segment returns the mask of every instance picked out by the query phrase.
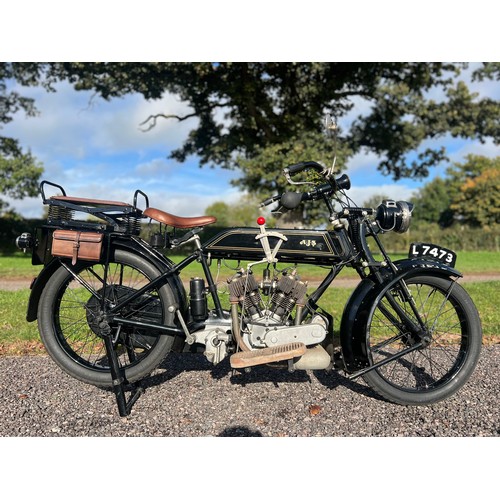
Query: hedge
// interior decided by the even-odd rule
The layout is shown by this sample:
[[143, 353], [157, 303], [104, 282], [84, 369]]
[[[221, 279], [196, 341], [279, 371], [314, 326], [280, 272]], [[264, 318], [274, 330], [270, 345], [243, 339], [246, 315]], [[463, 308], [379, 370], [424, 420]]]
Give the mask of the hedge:
[[[391, 252], [406, 252], [411, 242], [431, 242], [458, 251], [500, 251], [500, 227], [487, 229], [473, 228], [457, 225], [444, 229], [440, 228], [437, 224], [430, 224], [420, 228], [411, 229], [405, 234], [389, 233], [382, 235], [382, 240], [387, 250]], [[12, 254], [19, 251], [15, 245], [15, 240], [22, 232], [32, 232], [34, 228], [43, 224], [46, 220], [36, 219], [22, 219], [0, 218], [0, 253], [4, 255]], [[208, 241], [225, 228], [210, 226], [205, 228], [200, 234], [202, 241]], [[143, 224], [143, 236], [148, 240], [153, 225]], [[185, 248], [183, 253], [187, 253], [189, 249]]]

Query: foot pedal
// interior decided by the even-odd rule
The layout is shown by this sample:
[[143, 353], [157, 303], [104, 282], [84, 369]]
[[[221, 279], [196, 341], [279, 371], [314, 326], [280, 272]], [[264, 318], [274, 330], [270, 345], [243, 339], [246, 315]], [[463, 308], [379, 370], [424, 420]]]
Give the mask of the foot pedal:
[[242, 368], [274, 362], [292, 359], [304, 355], [307, 349], [304, 343], [298, 342], [292, 343], [249, 351], [243, 351], [233, 354], [230, 358], [230, 364], [232, 368]]

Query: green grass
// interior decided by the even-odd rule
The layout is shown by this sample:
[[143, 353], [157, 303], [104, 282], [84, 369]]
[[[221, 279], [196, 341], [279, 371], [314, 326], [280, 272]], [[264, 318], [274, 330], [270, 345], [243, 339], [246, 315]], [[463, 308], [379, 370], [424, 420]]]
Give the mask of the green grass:
[[26, 354], [43, 352], [39, 342], [40, 338], [38, 332], [36, 322], [30, 323], [26, 322], [26, 313], [29, 296], [30, 291], [26, 289], [17, 291], [0, 291], [0, 354]]
[[[36, 322], [28, 323], [25, 318], [29, 294], [29, 290], [22, 290], [18, 291], [0, 291], [0, 354], [34, 354], [44, 352], [43, 348], [40, 343]], [[500, 310], [497, 297], [500, 286], [499, 281], [477, 283], [463, 283], [464, 288], [468, 291], [480, 312], [485, 342], [490, 343], [500, 343]], [[338, 332], [344, 307], [353, 289], [343, 288], [336, 288], [332, 286], [324, 295], [320, 302], [320, 306], [334, 316], [334, 329]]]
[[28, 278], [37, 275], [41, 268], [38, 266], [33, 266], [31, 262], [31, 254], [24, 254], [20, 252], [18, 255], [12, 256], [0, 256], [0, 279], [4, 278], [11, 279], [19, 279]]
[[[500, 252], [459, 252], [457, 260], [457, 269], [464, 274], [468, 274], [494, 272], [500, 272]], [[28, 279], [37, 275], [41, 268], [40, 266], [32, 266], [31, 261], [31, 255], [20, 254], [13, 256], [4, 256], [0, 257], [0, 279]], [[305, 279], [313, 280], [320, 279], [327, 274], [328, 270], [320, 267], [309, 265], [302, 265], [299, 267], [301, 276]], [[200, 263], [194, 262], [181, 272], [182, 277], [188, 279], [195, 276], [202, 276], [202, 269]], [[224, 265], [221, 266], [221, 276], [228, 277], [235, 272]], [[358, 275], [351, 269], [344, 269], [341, 273], [340, 277], [354, 277]], [[403, 254], [391, 254], [391, 258], [395, 260], [407, 257]], [[177, 256], [168, 256], [176, 263], [180, 262], [184, 257]], [[217, 271], [217, 263], [213, 261], [211, 269], [214, 276]], [[225, 263], [229, 266], [235, 267], [238, 262], [233, 261]], [[247, 264], [243, 261], [240, 265], [244, 266]], [[286, 266], [284, 265], [279, 266], [280, 269]]]
[[[38, 342], [39, 338], [36, 323], [27, 323], [25, 318], [29, 294], [28, 286], [25, 290], [13, 291], [0, 291], [0, 353], [22, 354], [42, 351]], [[500, 281], [490, 281], [486, 282], [464, 283], [464, 287], [471, 295], [480, 313], [485, 339], [498, 343], [500, 339], [500, 310], [498, 302], [500, 287]], [[458, 269], [465, 274], [500, 272], [500, 253], [492, 252], [461, 252], [458, 257]], [[0, 280], [30, 279], [41, 270], [41, 266], [32, 266], [30, 256], [20, 254], [16, 256], [0, 257]], [[335, 329], [338, 330], [344, 306], [353, 290], [335, 287], [335, 281], [320, 301], [320, 305], [335, 317]], [[298, 267], [302, 279], [318, 280], [325, 276], [329, 270], [307, 265]], [[195, 276], [203, 276], [201, 265], [194, 262], [180, 274], [185, 281]], [[234, 270], [222, 265], [218, 282], [223, 283], [226, 278], [234, 274]], [[356, 276], [352, 269], [345, 269], [340, 276]], [[211, 269], [215, 278], [217, 272], [217, 263], [213, 262]], [[184, 257], [173, 256], [174, 262], [180, 262]], [[405, 257], [402, 255], [391, 255], [395, 259]], [[231, 262], [227, 265], [235, 266], [236, 262]], [[262, 266], [256, 272], [260, 273]]]
[[477, 273], [500, 272], [500, 252], [476, 251], [478, 252], [459, 252], [457, 255], [457, 261], [456, 265], [457, 269], [464, 273]]
[[496, 344], [500, 342], [500, 312], [499, 303], [500, 281], [488, 281], [490, 282], [472, 283], [464, 283], [463, 286], [470, 295], [476, 306], [480, 314], [484, 335], [486, 340], [494, 340]]

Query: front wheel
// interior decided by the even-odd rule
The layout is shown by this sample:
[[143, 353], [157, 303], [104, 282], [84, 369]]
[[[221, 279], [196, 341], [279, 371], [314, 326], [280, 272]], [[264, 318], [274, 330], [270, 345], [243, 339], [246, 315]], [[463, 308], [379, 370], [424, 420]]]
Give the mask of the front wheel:
[[[103, 264], [87, 262], [77, 265], [75, 277], [62, 266], [51, 276], [42, 294], [38, 311], [38, 325], [42, 341], [53, 360], [71, 376], [89, 384], [105, 387], [113, 385], [101, 326], [103, 301], [110, 307], [134, 293], [161, 275], [157, 268], [141, 257], [121, 250], [116, 250], [106, 271]], [[110, 325], [114, 348], [127, 382], [133, 382], [145, 377], [162, 362], [174, 344], [174, 336], [158, 335], [142, 327]], [[172, 292], [167, 284], [139, 295], [120, 313], [126, 318], [140, 322], [173, 325], [173, 313], [169, 311], [169, 306], [175, 303]]]
[[406, 405], [423, 405], [435, 403], [449, 397], [461, 388], [471, 376], [479, 358], [482, 342], [482, 331], [478, 312], [467, 292], [453, 280], [434, 276], [420, 275], [396, 282], [379, 297], [368, 318], [366, 347], [371, 364], [376, 364], [406, 350], [408, 353], [365, 374], [364, 379], [375, 391], [390, 401]]

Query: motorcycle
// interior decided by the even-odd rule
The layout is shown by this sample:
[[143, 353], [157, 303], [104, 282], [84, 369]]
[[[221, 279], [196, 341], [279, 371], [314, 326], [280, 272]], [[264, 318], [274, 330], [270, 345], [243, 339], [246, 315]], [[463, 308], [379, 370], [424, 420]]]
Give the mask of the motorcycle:
[[[337, 370], [351, 380], [361, 376], [371, 388], [388, 401], [403, 405], [429, 405], [450, 397], [466, 383], [478, 362], [482, 343], [481, 321], [473, 301], [458, 281], [462, 274], [455, 269], [456, 253], [433, 243], [412, 242], [407, 259], [392, 260], [383, 246], [381, 235], [388, 232], [405, 233], [410, 226], [413, 204], [403, 201], [385, 200], [377, 208], [358, 207], [346, 196], [351, 182], [346, 174], [336, 177], [332, 169], [310, 160], [286, 167], [283, 172], [288, 182], [312, 172], [316, 178], [306, 192], [288, 191], [263, 201], [262, 208], [278, 203], [278, 211], [292, 210], [311, 200], [323, 200], [330, 224], [324, 229], [268, 228], [264, 217], [259, 217], [255, 227], [230, 227], [203, 243], [198, 233], [217, 220], [213, 216], [181, 217], [149, 206], [148, 195], [137, 189], [132, 203], [70, 197], [60, 185], [44, 180], [39, 189], [49, 213], [45, 224], [15, 240], [20, 249], [32, 252], [32, 264], [44, 266], [32, 283], [26, 321], [37, 321], [41, 339], [49, 355], [61, 369], [82, 382], [114, 390], [120, 416], [127, 416], [144, 389], [140, 383], [160, 365], [170, 352], [202, 352], [214, 366], [228, 359], [233, 371], [248, 371], [260, 365], [271, 365], [287, 370]], [[334, 318], [318, 302], [345, 266], [355, 270], [360, 279], [345, 306], [338, 331], [334, 331]], [[323, 280], [314, 290], [300, 277], [299, 269], [306, 264], [328, 269]], [[219, 283], [210, 270], [214, 261], [238, 263], [225, 283]], [[203, 277], [192, 277], [187, 290], [179, 273], [196, 261], [202, 266]], [[176, 264], [167, 255], [188, 244], [194, 245], [193, 252]], [[141, 222], [148, 220], [158, 228], [149, 242], [140, 236]], [[47, 197], [47, 189], [61, 193]], [[133, 389], [127, 400], [126, 387]]]

